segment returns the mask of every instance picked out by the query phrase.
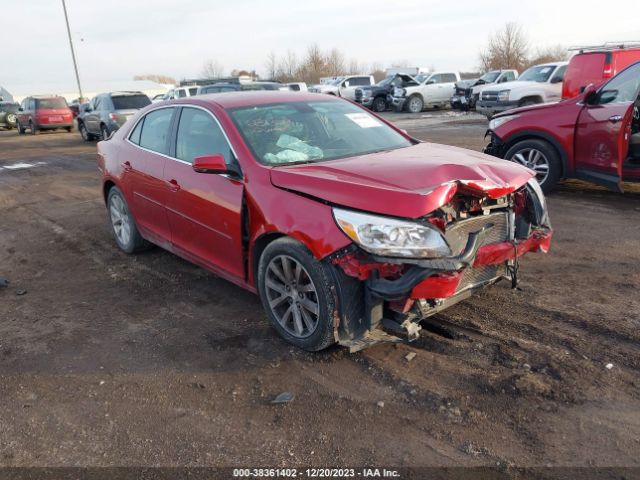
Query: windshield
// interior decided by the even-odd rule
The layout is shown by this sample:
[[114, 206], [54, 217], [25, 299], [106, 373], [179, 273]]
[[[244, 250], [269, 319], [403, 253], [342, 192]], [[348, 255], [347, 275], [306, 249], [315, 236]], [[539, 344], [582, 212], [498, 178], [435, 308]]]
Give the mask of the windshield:
[[240, 87], [241, 90], [278, 90], [282, 86], [279, 84], [273, 83], [271, 84], [267, 83], [263, 84], [257, 83], [253, 83], [255, 84], [242, 84]]
[[336, 79], [330, 82], [330, 85], [337, 85], [343, 81], [345, 77], [337, 77]]
[[285, 103], [238, 108], [230, 110], [231, 117], [258, 161], [267, 165], [279, 165], [317, 162], [407, 147], [413, 144], [403, 136], [362, 109], [348, 102], [342, 101], [314, 101]]
[[518, 79], [518, 81], [524, 81], [545, 82], [547, 81], [557, 66], [553, 65], [549, 65], [547, 66], [540, 66], [532, 67], [524, 72]]
[[487, 83], [492, 83], [496, 81], [501, 72], [499, 71], [491, 71], [493, 72], [488, 72], [481, 76], [479, 80], [482, 82]]
[[388, 76], [379, 82], [377, 85], [383, 87], [388, 85], [392, 83], [392, 82], [396, 77], [396, 75], [390, 75], [392, 76]]
[[151, 104], [151, 100], [145, 95], [122, 95], [118, 96], [112, 95], [111, 97], [115, 110], [137, 109], [141, 109], [150, 104]]
[[68, 108], [68, 106], [65, 99], [61, 97], [56, 98], [40, 99], [36, 99], [36, 108], [41, 109], [59, 109]]

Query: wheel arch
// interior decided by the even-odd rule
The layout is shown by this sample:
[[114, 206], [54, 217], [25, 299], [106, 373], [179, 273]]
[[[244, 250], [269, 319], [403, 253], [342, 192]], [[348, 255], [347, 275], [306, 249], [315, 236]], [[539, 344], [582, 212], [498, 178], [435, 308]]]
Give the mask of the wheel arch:
[[519, 100], [518, 105], [521, 105], [527, 101], [532, 100], [537, 103], [544, 103], [544, 101], [543, 97], [539, 94], [531, 94], [524, 97]]
[[560, 141], [553, 136], [545, 132], [534, 130], [529, 130], [516, 133], [505, 140], [502, 149], [502, 156], [504, 156], [508, 150], [520, 141], [531, 140], [540, 140], [545, 141], [551, 145], [558, 154], [561, 160], [562, 169], [561, 176], [564, 177], [571, 175], [573, 171], [570, 165], [568, 156]]
[[104, 181], [102, 189], [103, 193], [103, 198], [105, 202], [105, 206], [106, 205], [108, 196], [110, 191], [113, 187], [117, 187], [116, 183], [109, 179], [108, 179]]

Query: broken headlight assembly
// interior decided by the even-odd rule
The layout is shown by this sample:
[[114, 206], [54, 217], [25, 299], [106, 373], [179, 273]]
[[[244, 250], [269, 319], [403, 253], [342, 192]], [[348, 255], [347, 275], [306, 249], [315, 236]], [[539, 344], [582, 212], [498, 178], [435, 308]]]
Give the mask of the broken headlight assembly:
[[398, 87], [394, 87], [393, 94], [394, 97], [404, 97], [406, 94], [406, 90], [403, 88]]
[[375, 255], [393, 257], [428, 258], [451, 256], [451, 250], [440, 232], [436, 228], [407, 220], [403, 220], [334, 208], [333, 214], [337, 224], [343, 232], [365, 251]]

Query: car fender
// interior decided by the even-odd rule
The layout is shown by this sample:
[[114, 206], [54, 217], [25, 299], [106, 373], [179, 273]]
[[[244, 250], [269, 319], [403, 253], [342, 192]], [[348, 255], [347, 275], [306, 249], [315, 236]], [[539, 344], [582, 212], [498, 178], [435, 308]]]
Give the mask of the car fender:
[[[257, 201], [246, 192], [246, 208], [249, 234], [248, 251], [249, 255], [248, 264], [252, 266], [248, 272], [248, 285], [256, 285], [254, 276], [261, 252], [271, 240], [284, 236], [288, 236], [302, 243], [312, 254], [317, 260], [321, 260], [335, 252], [353, 243], [339, 228], [334, 219], [331, 205], [304, 195], [279, 189], [272, 186], [261, 192], [255, 192], [263, 200]], [[295, 204], [295, 208], [281, 208], [285, 204], [291, 206]]]

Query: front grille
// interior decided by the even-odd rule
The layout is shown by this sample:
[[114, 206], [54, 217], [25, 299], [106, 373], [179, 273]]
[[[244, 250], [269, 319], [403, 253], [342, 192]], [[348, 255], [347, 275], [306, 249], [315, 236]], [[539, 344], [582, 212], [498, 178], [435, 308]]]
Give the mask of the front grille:
[[485, 265], [472, 268], [468, 268], [464, 271], [463, 276], [458, 285], [456, 293], [458, 293], [466, 289], [492, 280], [505, 275], [506, 273], [506, 268], [504, 264], [499, 264], [497, 265]]
[[466, 94], [466, 89], [457, 87], [455, 93], [456, 95], [461, 96], [465, 96]]
[[481, 99], [484, 101], [497, 101], [498, 96], [498, 92], [496, 91], [483, 91], [481, 95]]
[[470, 233], [478, 231], [486, 225], [493, 224], [493, 227], [486, 231], [481, 246], [493, 243], [508, 241], [509, 237], [508, 216], [507, 212], [500, 212], [487, 215], [480, 215], [456, 222], [448, 227], [445, 233], [445, 237], [451, 249], [454, 256], [461, 254], [466, 245]]

